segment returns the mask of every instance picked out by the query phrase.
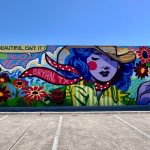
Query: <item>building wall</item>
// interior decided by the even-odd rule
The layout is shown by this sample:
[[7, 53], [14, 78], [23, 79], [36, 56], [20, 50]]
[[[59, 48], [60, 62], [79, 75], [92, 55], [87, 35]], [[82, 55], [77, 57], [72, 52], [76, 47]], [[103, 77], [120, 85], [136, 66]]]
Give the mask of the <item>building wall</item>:
[[149, 78], [150, 70], [150, 47], [144, 46], [71, 46], [51, 45], [45, 46], [31, 46], [27, 45], [23, 46], [14, 46], [4, 45], [0, 47], [0, 107], [39, 107], [62, 106], [99, 106], [142, 105], [150, 105], [150, 76]]

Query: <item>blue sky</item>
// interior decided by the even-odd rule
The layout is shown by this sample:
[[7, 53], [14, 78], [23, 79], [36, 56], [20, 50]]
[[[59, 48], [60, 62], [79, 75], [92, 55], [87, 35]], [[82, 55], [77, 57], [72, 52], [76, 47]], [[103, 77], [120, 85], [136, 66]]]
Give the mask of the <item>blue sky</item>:
[[143, 45], [150, 45], [150, 0], [0, 0], [0, 45], [8, 44], [12, 45], [17, 44], [27, 44], [60, 45], [72, 44], [79, 45]]

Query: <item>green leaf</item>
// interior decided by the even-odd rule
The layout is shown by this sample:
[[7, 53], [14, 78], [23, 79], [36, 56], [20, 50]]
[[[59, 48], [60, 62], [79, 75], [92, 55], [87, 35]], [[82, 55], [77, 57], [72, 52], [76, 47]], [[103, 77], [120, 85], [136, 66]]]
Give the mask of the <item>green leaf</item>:
[[8, 106], [13, 107], [13, 106], [17, 106], [17, 99], [11, 98], [13, 99], [8, 99], [7, 102]]
[[86, 85], [87, 86], [91, 87], [93, 89], [94, 88], [94, 84], [91, 82], [87, 82]]
[[149, 69], [150, 67], [150, 63], [147, 63], [146, 65]]
[[36, 106], [39, 107], [41, 107], [46, 106], [41, 102], [36, 102]]
[[17, 100], [17, 106], [22, 107], [27, 107], [28, 106], [27, 103], [26, 104], [22, 97], [19, 97]]
[[81, 101], [75, 94], [74, 96], [77, 100], [82, 106], [86, 106], [86, 104]]

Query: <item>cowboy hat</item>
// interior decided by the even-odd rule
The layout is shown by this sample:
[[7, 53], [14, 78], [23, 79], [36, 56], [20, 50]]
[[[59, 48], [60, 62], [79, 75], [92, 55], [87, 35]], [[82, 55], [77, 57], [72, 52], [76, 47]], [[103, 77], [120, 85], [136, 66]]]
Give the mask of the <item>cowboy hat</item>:
[[73, 48], [92, 48], [105, 54], [106, 55], [107, 55], [117, 61], [121, 63], [127, 63], [132, 61], [135, 60], [136, 56], [133, 51], [129, 51], [128, 48], [124, 47], [108, 46], [66, 46], [64, 47], [60, 50], [58, 54], [57, 61], [58, 62], [62, 64], [64, 64], [65, 58], [70, 55], [70, 50], [68, 49]]

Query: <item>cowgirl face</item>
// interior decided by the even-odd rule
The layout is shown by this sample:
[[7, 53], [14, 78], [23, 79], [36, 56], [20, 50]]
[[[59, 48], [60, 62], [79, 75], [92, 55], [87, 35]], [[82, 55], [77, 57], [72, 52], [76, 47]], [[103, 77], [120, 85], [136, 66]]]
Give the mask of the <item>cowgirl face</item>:
[[100, 52], [94, 52], [94, 53], [90, 55], [87, 59], [87, 61], [89, 68], [90, 72], [94, 78], [102, 82], [107, 82], [111, 80], [114, 76], [116, 74], [118, 65], [119, 65], [117, 61], [116, 61], [104, 54]]

